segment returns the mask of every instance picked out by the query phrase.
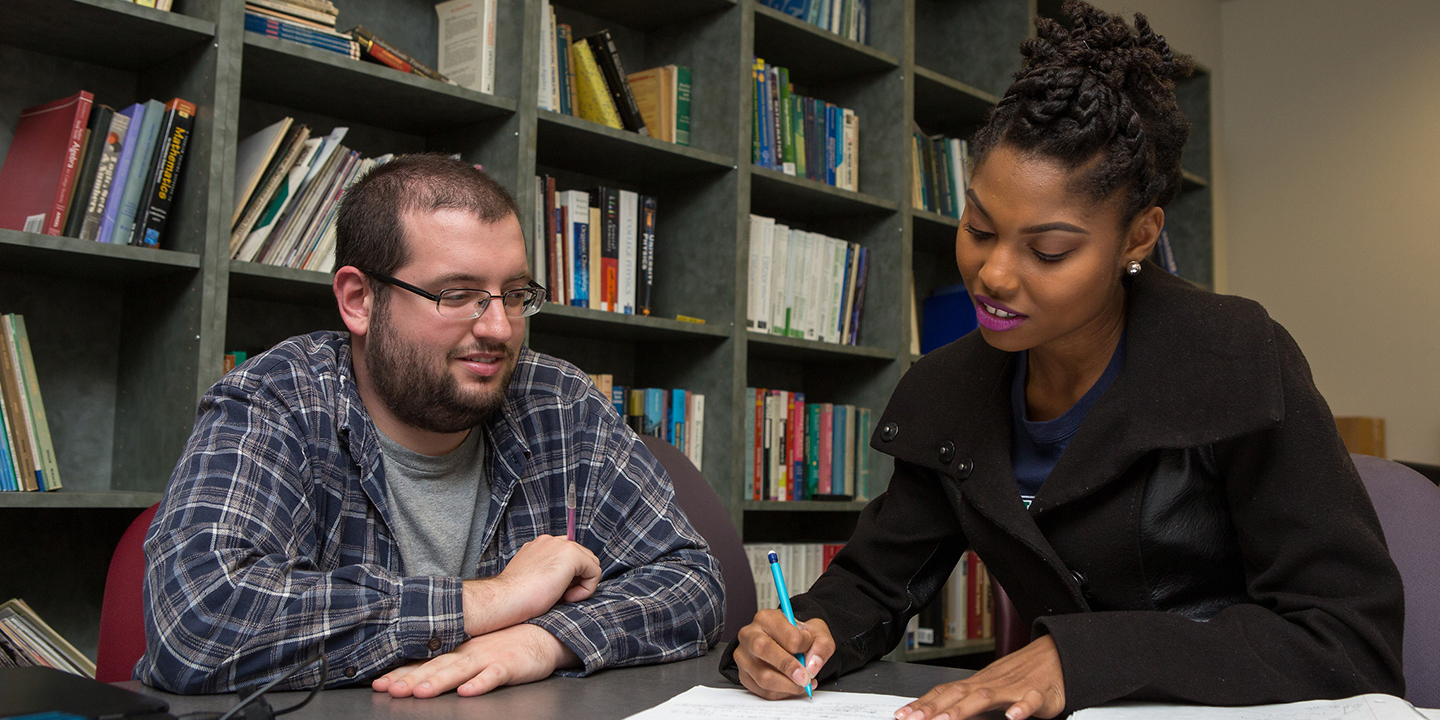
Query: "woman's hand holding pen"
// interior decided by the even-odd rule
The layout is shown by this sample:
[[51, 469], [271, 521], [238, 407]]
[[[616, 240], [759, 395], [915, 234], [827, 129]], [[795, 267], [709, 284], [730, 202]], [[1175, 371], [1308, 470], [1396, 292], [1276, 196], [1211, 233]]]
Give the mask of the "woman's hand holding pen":
[[1023, 720], [1031, 717], [1052, 718], [1063, 712], [1065, 705], [1064, 680], [1059, 656], [1053, 639], [1047, 635], [1035, 640], [1023, 648], [996, 661], [967, 679], [938, 686], [917, 700], [899, 709], [895, 714], [896, 720], [966, 720], [984, 712], [1004, 709], [1007, 720]]
[[[805, 685], [811, 683], [835, 651], [835, 643], [826, 623], [818, 618], [805, 621], [796, 626], [790, 624], [782, 612], [771, 608], [757, 613], [752, 623], [739, 630], [735, 655], [742, 684], [757, 696], [771, 700], [805, 695]], [[802, 653], [808, 659], [803, 667], [796, 657]]]

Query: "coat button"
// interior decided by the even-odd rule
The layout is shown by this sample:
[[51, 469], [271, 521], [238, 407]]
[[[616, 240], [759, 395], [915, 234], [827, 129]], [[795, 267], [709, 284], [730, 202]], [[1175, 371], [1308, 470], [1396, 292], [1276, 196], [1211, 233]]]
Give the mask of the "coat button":
[[439, 651], [442, 644], [440, 639], [437, 637], [432, 637], [429, 642], [428, 645], [429, 650], [433, 652]]
[[344, 675], [348, 678], [354, 678], [358, 673], [357, 667], [351, 666], [344, 669]]
[[881, 429], [881, 439], [887, 442], [892, 441], [898, 436], [899, 428], [897, 424], [893, 422], [886, 422]]
[[941, 463], [948, 464], [954, 459], [955, 453], [955, 447], [952, 441], [947, 440], [941, 444], [939, 451], [939, 458]]
[[1088, 594], [1089, 585], [1087, 577], [1081, 572], [1077, 570], [1072, 570], [1072, 577], [1076, 583], [1081, 589], [1083, 593]]
[[954, 473], [955, 477], [962, 480], [969, 477], [973, 469], [973, 464], [971, 460], [967, 458], [958, 461], [955, 466]]

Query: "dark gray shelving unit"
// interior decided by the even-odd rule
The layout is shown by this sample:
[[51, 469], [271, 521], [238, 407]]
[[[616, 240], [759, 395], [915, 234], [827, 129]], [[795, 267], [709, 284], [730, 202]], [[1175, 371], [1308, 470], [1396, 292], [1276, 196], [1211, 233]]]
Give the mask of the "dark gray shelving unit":
[[[347, 126], [346, 145], [367, 155], [440, 150], [476, 162], [516, 193], [529, 235], [537, 174], [553, 175], [561, 190], [611, 186], [653, 195], [659, 204], [653, 315], [636, 317], [552, 304], [529, 321], [529, 344], [627, 386], [682, 387], [707, 395], [704, 471], [748, 541], [837, 541], [848, 537], [863, 502], [753, 502], [744, 487], [746, 387], [800, 390], [812, 402], [848, 403], [880, 411], [915, 356], [910, 352], [912, 300], [959, 279], [952, 251], [958, 220], [911, 208], [911, 129], [965, 136], [978, 127], [1016, 70], [1037, 0], [872, 0], [869, 44], [850, 41], [750, 0], [553, 0], [557, 17], [582, 36], [610, 29], [629, 72], [674, 62], [692, 68], [692, 144], [685, 148], [536, 108], [541, 0], [500, 0], [495, 94], [485, 94], [243, 31], [243, 0], [179, 0], [169, 14], [120, 0], [7, 0], [0, 29], [0, 58], [18, 79], [0, 102], [0, 159], [8, 149], [19, 110], [85, 89], [110, 106], [182, 96], [200, 108], [163, 250], [104, 245], [0, 229], [0, 312], [21, 312], [27, 319], [66, 489], [52, 494], [0, 494], [0, 544], [36, 549], [0, 559], [0, 599], [23, 597], [83, 649], [93, 653], [100, 595], [111, 548], [131, 519], [158, 498], [190, 431], [197, 397], [220, 376], [224, 351], [259, 352], [294, 334], [341, 328], [328, 274], [228, 260], [234, 155], [238, 141], [285, 116], [322, 134]], [[745, 330], [750, 213], [863, 245], [871, 251], [866, 303], [856, 347], [770, 336]], [[858, 193], [752, 166], [750, 69], [756, 56], [789, 69], [797, 92], [855, 109], [861, 121]], [[1212, 217], [1209, 181], [1209, 80], [1204, 72], [1181, 85], [1181, 102], [1196, 128], [1185, 157], [1186, 191], [1169, 213], [1172, 238], [1191, 279], [1208, 284]], [[436, 62], [437, 21], [431, 0], [370, 0], [343, 4], [339, 27], [362, 24], [430, 64]], [[872, 452], [871, 496], [883, 491], [891, 466], [887, 457]], [[977, 646], [959, 643], [922, 654], [972, 652]]]

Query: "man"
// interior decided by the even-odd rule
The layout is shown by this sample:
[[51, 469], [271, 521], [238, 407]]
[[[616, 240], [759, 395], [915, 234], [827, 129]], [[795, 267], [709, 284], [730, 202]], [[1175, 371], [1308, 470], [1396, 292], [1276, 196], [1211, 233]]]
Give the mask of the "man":
[[[146, 650], [136, 677], [172, 692], [216, 692], [295, 671], [283, 687], [307, 687], [321, 681], [319, 666], [305, 663], [322, 652], [329, 663], [327, 686], [372, 680], [376, 691], [427, 698], [456, 688], [463, 696], [544, 678], [558, 670], [585, 675], [603, 667], [671, 661], [704, 654], [718, 638], [724, 603], [718, 563], [676, 505], [668, 476], [578, 368], [522, 347], [527, 317], [539, 309], [544, 291], [532, 281], [514, 201], [505, 189], [470, 165], [433, 155], [411, 155], [380, 166], [348, 191], [339, 211], [334, 292], [348, 333], [320, 332], [288, 339], [227, 375], [201, 398], [197, 423], [146, 539]], [[567, 540], [567, 493], [576, 493], [574, 541]]]

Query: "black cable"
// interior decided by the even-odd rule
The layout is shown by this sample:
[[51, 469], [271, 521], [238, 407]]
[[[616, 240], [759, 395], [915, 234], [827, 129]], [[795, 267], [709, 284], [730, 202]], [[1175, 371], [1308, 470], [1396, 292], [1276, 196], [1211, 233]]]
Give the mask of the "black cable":
[[223, 714], [207, 711], [186, 713], [177, 717], [177, 720], [232, 720], [238, 713], [243, 717], [242, 711], [258, 699], [263, 703], [262, 696], [279, 684], [318, 662], [320, 663], [320, 678], [309, 694], [301, 701], [293, 706], [270, 713], [271, 718], [295, 711], [307, 705], [323, 687], [328, 677], [328, 662], [323, 653], [315, 656], [294, 667], [248, 694]]

